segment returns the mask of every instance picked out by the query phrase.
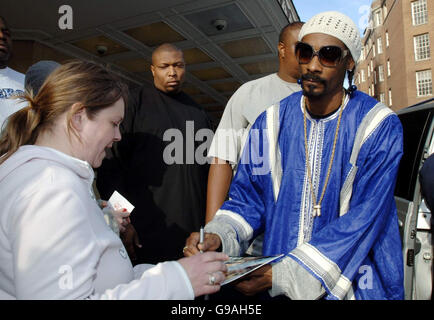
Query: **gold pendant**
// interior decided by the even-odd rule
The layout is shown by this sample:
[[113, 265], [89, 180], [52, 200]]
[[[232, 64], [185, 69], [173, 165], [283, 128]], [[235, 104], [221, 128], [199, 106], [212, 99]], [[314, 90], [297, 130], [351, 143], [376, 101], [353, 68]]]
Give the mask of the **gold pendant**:
[[314, 208], [314, 213], [313, 215], [314, 217], [319, 216], [317, 217], [321, 216], [321, 205], [317, 204], [319, 205], [314, 205], [313, 210]]

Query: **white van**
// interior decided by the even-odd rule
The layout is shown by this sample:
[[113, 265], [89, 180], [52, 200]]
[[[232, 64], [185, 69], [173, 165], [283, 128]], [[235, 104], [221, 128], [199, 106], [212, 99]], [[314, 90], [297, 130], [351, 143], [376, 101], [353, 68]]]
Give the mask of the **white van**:
[[395, 194], [403, 249], [405, 300], [428, 300], [432, 298], [433, 276], [433, 249], [431, 223], [431, 213], [426, 206], [421, 196], [419, 180], [419, 172], [426, 158], [434, 152], [434, 140], [433, 136], [434, 124], [434, 98], [398, 111], [397, 113], [402, 123], [404, 135], [404, 152], [399, 168]]

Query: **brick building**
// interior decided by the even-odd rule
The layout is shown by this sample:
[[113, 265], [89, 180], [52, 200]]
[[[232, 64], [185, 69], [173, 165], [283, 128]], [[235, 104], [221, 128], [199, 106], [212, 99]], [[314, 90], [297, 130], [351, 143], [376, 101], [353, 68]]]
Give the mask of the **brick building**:
[[432, 80], [434, 65], [432, 46], [434, 42], [434, 0], [377, 0], [372, 2], [369, 27], [365, 30], [362, 41], [362, 54], [353, 80], [360, 90], [367, 93], [390, 107], [395, 111], [433, 97], [433, 87]]

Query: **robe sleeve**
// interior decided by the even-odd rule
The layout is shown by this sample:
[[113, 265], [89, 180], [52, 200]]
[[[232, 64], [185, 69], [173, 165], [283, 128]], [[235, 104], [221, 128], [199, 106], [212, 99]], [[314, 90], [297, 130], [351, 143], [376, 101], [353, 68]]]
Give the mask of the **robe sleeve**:
[[[329, 299], [343, 299], [350, 288], [354, 279], [359, 272], [359, 268], [374, 255], [373, 248], [380, 246], [386, 247], [380, 260], [389, 268], [389, 272], [402, 272], [400, 263], [401, 255], [397, 216], [394, 198], [394, 190], [399, 163], [402, 155], [402, 128], [397, 115], [390, 115], [371, 133], [361, 147], [358, 158], [353, 167], [356, 171], [351, 196], [347, 212], [341, 212], [339, 217], [329, 223], [313, 235], [311, 241], [297, 247], [289, 253], [289, 257], [294, 259], [323, 284]], [[297, 281], [294, 285], [303, 287], [302, 281]]]
[[250, 240], [256, 236], [263, 228], [265, 207], [264, 200], [264, 184], [269, 183], [270, 171], [268, 157], [268, 143], [266, 129], [265, 112], [258, 117], [250, 131], [239, 162], [237, 172], [231, 184], [229, 194], [229, 200], [225, 202], [217, 212], [215, 218], [204, 227], [206, 232], [218, 234], [222, 241], [222, 246], [223, 252], [233, 256], [238, 256], [244, 253], [248, 246]]

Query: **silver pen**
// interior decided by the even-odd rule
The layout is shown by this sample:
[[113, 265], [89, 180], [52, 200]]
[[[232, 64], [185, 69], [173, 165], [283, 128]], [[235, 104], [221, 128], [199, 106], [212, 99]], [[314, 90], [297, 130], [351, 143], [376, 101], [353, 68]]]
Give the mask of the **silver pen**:
[[[199, 243], [202, 244], [203, 244], [204, 240], [204, 230], [203, 226], [201, 226], [200, 231], [200, 238]], [[200, 249], [200, 253], [203, 253], [202, 249], [201, 251]]]
[[[199, 243], [203, 244], [204, 240], [204, 230], [203, 226], [201, 226], [200, 231], [200, 238]], [[204, 298], [205, 301], [208, 301], [209, 299], [209, 295], [205, 295]], [[202, 249], [201, 251], [200, 249], [200, 253], [203, 253]]]

